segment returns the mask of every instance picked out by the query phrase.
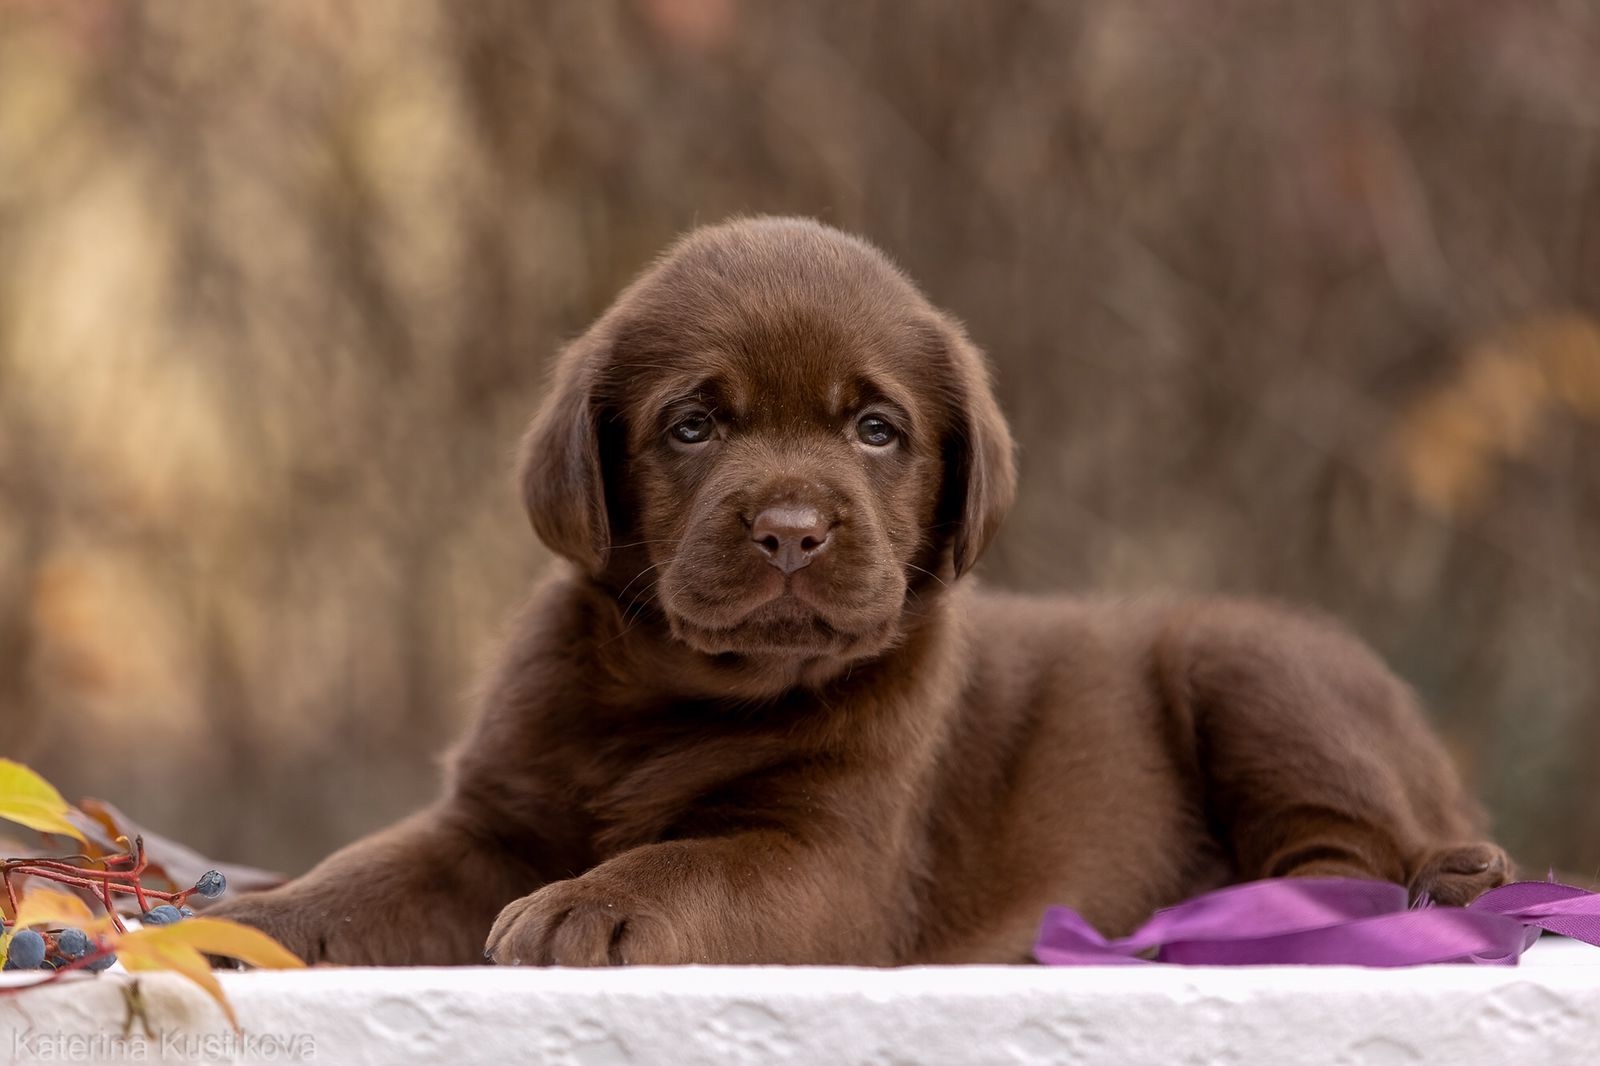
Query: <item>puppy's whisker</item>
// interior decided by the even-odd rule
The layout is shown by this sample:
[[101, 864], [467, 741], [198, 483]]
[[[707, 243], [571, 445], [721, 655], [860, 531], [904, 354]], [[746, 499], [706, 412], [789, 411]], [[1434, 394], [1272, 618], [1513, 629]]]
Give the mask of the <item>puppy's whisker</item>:
[[[597, 644], [596, 648], [604, 648], [628, 635], [643, 621], [644, 611], [642, 606], [637, 616], [630, 622], [628, 618], [628, 613], [634, 604], [630, 604], [628, 608], [623, 611], [622, 618], [624, 628], [613, 636]], [[653, 593], [655, 589], [649, 588], [646, 592]], [[649, 601], [646, 599], [644, 606], [648, 606]]]
[[[646, 584], [624, 608], [621, 615], [624, 627], [618, 638], [624, 636], [639, 624], [643, 619], [645, 612], [657, 598], [659, 588], [652, 584]], [[677, 557], [675, 555], [649, 566], [636, 575], [618, 595], [618, 601], [632, 584], [651, 570], [671, 562]], [[633, 614], [633, 620], [629, 621], [629, 613]]]
[[661, 364], [628, 361], [614, 369], [614, 375], [623, 370], [634, 370], [645, 369], [658, 370], [670, 373], [680, 372], [682, 368]]
[[653, 570], [672, 561], [676, 555], [647, 566], [640, 571], [617, 593], [616, 598], [620, 601], [638, 580]]
[[674, 538], [657, 538], [655, 539], [648, 539], [620, 544], [615, 544], [609, 545], [609, 550], [616, 550], [638, 546], [647, 545], [674, 543]]
[[911, 563], [905, 564], [910, 568], [926, 575], [932, 578], [945, 588], [949, 587], [948, 583], [934, 573]]
[[635, 607], [639, 608], [634, 616], [634, 624], [641, 620], [645, 611], [658, 597], [658, 589], [654, 586], [648, 586], [635, 596], [623, 613], [623, 619], [626, 624], [629, 613], [634, 611]]

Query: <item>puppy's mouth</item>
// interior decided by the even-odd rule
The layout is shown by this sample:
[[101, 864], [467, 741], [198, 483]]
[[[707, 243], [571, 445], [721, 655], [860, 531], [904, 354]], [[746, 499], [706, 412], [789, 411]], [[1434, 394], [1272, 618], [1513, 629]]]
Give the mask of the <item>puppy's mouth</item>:
[[709, 626], [677, 614], [670, 616], [673, 628], [679, 638], [703, 653], [714, 654], [820, 655], [839, 652], [856, 643], [859, 637], [838, 628], [820, 611], [789, 590], [759, 603], [730, 626]]
[[773, 571], [753, 587], [746, 585], [722, 597], [706, 587], [673, 589], [661, 598], [674, 636], [701, 653], [713, 655], [734, 654], [763, 657], [806, 658], [860, 654], [880, 649], [892, 641], [897, 610], [862, 587], [847, 606], [837, 605], [831, 592], [813, 588], [808, 580], [782, 576]]

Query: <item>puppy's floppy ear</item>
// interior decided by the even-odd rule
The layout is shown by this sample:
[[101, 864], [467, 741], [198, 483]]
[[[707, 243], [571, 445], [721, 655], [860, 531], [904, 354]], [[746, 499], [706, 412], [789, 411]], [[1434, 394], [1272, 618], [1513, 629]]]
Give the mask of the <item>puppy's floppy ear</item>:
[[940, 314], [935, 325], [952, 374], [951, 389], [952, 427], [945, 446], [945, 483], [939, 521], [955, 525], [950, 547], [954, 574], [959, 576], [972, 568], [992, 538], [1014, 499], [1016, 483], [1013, 440], [993, 394], [985, 359], [958, 323]]
[[601, 418], [598, 385], [611, 342], [598, 326], [570, 344], [559, 356], [552, 381], [520, 447], [520, 476], [525, 502], [535, 533], [551, 549], [593, 574], [603, 569], [611, 538], [600, 447]]

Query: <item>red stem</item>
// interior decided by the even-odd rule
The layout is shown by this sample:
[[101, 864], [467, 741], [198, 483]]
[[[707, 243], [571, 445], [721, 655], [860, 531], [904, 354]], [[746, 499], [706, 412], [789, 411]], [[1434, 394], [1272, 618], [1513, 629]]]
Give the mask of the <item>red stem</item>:
[[[98, 859], [85, 855], [50, 858], [7, 859], [0, 863], [0, 876], [13, 914], [17, 913], [20, 903], [11, 875], [30, 876], [97, 893], [117, 933], [126, 933], [127, 929], [116, 909], [114, 894], [133, 895], [142, 913], [148, 913], [153, 899], [181, 906], [196, 890], [164, 891], [145, 888], [140, 880], [150, 863], [141, 837], [135, 837], [132, 853], [107, 856]], [[73, 859], [129, 867], [123, 870], [85, 868], [71, 863]], [[59, 972], [82, 967], [74, 965]]]
[[122, 881], [131, 881], [136, 875], [131, 871], [92, 870], [55, 860], [43, 859], [14, 859], [6, 861], [3, 865], [8, 870], [17, 870], [28, 872], [25, 868], [33, 867], [39, 870], [50, 870], [72, 874], [89, 875], [100, 878]]
[[112, 897], [112, 892], [109, 882], [101, 882], [101, 894], [104, 907], [118, 933], [126, 933], [127, 929], [116, 911]]
[[134, 870], [126, 872], [87, 870], [48, 860], [14, 860], [0, 869], [14, 912], [17, 905], [15, 891], [10, 878], [11, 873], [18, 873], [89, 891], [98, 891], [103, 899], [114, 893], [135, 896], [142, 913], [148, 912], [151, 898], [178, 905], [188, 896], [188, 892], [164, 891], [145, 888], [136, 878], [147, 864], [141, 855]]

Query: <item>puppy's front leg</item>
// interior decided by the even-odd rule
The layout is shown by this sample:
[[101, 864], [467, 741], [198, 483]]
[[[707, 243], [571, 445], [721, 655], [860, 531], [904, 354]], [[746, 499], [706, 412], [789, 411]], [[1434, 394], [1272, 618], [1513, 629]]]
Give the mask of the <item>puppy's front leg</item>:
[[240, 896], [208, 910], [206, 915], [231, 919], [264, 930], [306, 961], [354, 965], [434, 965], [483, 963], [483, 938], [501, 907], [543, 880], [500, 842], [485, 838], [483, 821], [449, 803], [417, 814], [337, 852], [302, 877], [273, 890]]
[[551, 884], [505, 907], [489, 936], [488, 952], [497, 963], [578, 966], [708, 963], [894, 963], [894, 935], [885, 896], [872, 870], [889, 867], [836, 847], [826, 852], [783, 831], [764, 829], [709, 839], [685, 840], [641, 846], [614, 858], [577, 878]]

